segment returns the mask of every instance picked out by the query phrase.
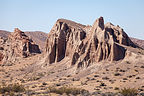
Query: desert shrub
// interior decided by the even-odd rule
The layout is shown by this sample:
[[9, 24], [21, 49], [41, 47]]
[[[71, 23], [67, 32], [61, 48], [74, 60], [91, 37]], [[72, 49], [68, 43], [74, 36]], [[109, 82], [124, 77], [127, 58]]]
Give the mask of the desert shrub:
[[100, 86], [106, 86], [106, 84], [102, 82], [101, 81]]
[[118, 92], [125, 96], [136, 96], [138, 92], [138, 90], [134, 88], [124, 88], [122, 89]]
[[132, 64], [128, 61], [126, 61], [126, 64]]
[[11, 92], [7, 95], [11, 96], [15, 96], [14, 92]]
[[103, 80], [108, 80], [110, 78], [108, 77], [102, 77]]
[[46, 74], [48, 75], [50, 75], [56, 72], [51, 71]]
[[44, 73], [38, 73], [39, 78], [40, 77], [43, 77], [44, 75]]
[[29, 77], [28, 81], [35, 81], [40, 79], [42, 77], [38, 76], [34, 76], [30, 78]]
[[36, 75], [34, 75], [27, 80], [30, 81], [35, 81], [40, 79], [46, 75], [43, 73], [39, 73]]
[[140, 79], [140, 77], [136, 77], [136, 79]]
[[0, 93], [2, 94], [6, 92], [24, 92], [25, 90], [24, 86], [19, 84], [8, 84], [10, 85], [5, 85], [0, 87]]
[[42, 85], [47, 85], [47, 83], [45, 82], [43, 82]]
[[144, 66], [139, 67], [142, 68], [144, 68]]
[[119, 90], [119, 87], [115, 87], [114, 90]]
[[119, 73], [115, 73], [114, 76], [121, 76], [121, 74]]
[[68, 95], [71, 94], [76, 95], [81, 94], [85, 92], [89, 92], [84, 89], [77, 88], [69, 87], [60, 87], [62, 88], [49, 87], [48, 90], [51, 94], [52, 93], [61, 94], [61, 95], [65, 93]]

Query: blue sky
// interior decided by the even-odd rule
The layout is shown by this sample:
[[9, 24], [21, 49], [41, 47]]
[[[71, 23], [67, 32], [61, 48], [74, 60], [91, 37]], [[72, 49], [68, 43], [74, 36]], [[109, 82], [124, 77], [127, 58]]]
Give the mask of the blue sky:
[[17, 27], [24, 31], [42, 31], [48, 33], [58, 18], [62, 18], [69, 19], [82, 24], [89, 25], [87, 24], [92, 25], [93, 23], [98, 17], [103, 16], [105, 20], [105, 24], [107, 22], [111, 22], [115, 25], [118, 25], [123, 28], [128, 35], [134, 37], [141, 39], [144, 39], [144, 0], [0, 0], [0, 30], [4, 30], [13, 31], [14, 28]]

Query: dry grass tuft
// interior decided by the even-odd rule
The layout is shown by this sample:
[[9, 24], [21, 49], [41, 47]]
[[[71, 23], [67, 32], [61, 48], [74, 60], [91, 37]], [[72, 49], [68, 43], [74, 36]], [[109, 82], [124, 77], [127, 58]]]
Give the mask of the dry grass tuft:
[[136, 96], [138, 94], [138, 90], [134, 88], [124, 88], [122, 89], [118, 92], [125, 96]]
[[84, 93], [82, 92], [87, 92], [85, 91], [87, 90], [79, 88], [65, 87], [57, 88], [53, 87], [49, 87], [48, 90], [48, 92], [52, 93], [61, 94], [61, 95], [65, 93], [68, 95], [71, 94], [76, 95]]
[[11, 84], [7, 85], [4, 85], [0, 87], [0, 93], [3, 94], [7, 92], [9, 93], [18, 92], [24, 92], [25, 90], [24, 86], [19, 84]]

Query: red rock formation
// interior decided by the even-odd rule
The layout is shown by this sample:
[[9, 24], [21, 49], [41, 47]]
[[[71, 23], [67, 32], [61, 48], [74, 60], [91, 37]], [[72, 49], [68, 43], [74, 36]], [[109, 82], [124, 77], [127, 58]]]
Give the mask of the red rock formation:
[[1, 57], [0, 61], [4, 63], [3, 64], [15, 62], [18, 58], [25, 57], [35, 54], [40, 53], [40, 50], [38, 45], [37, 45], [30, 39], [29, 38], [26, 34], [25, 36], [25, 33], [21, 31], [17, 28], [15, 28], [14, 32], [11, 33], [8, 37], [8, 39], [1, 38], [0, 41], [0, 50], [1, 54], [4, 54], [0, 56]]
[[124, 58], [126, 50], [122, 45], [134, 47], [137, 47], [129, 38], [125, 32], [124, 33], [123, 29], [118, 26], [115, 26], [110, 23], [104, 24], [104, 22], [103, 17], [99, 17], [94, 23], [92, 27], [91, 26], [87, 26], [76, 23], [75, 22], [63, 19], [59, 19], [53, 27], [49, 34], [48, 33], [48, 38], [46, 44], [47, 59], [46, 61], [51, 64], [51, 63], [58, 62], [67, 57], [71, 58], [71, 65], [75, 65], [78, 67], [76, 68], [82, 67], [86, 67], [93, 63], [98, 62], [103, 60], [116, 61]]
[[14, 32], [9, 35], [8, 39], [11, 43], [11, 46], [15, 54], [17, 54], [19, 56], [26, 57], [32, 53], [40, 53], [40, 50], [38, 45], [37, 45], [30, 39], [29, 38], [27, 35], [24, 35], [26, 34], [17, 28], [15, 28]]

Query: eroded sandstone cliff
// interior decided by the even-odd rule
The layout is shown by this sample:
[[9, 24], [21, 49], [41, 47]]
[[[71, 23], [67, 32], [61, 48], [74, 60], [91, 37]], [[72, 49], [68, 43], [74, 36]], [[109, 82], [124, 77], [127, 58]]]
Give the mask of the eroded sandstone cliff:
[[48, 38], [46, 42], [46, 47], [47, 57], [46, 62], [48, 62], [50, 64], [56, 62], [58, 62], [62, 60], [66, 57], [72, 58], [71, 59], [71, 65], [75, 65], [78, 67], [76, 68], [83, 67], [87, 67], [91, 64], [96, 63], [94, 62], [99, 62], [103, 60], [116, 61], [124, 58], [125, 57], [126, 49], [124, 46], [138, 47], [129, 39], [129, 38], [122, 28], [121, 28], [118, 26], [114, 26], [113, 24], [109, 23], [104, 24], [104, 20], [103, 17], [101, 17], [97, 19], [92, 26], [86, 26], [69, 20], [61, 19], [57, 20], [56, 24], [54, 25], [52, 29], [48, 35]]

